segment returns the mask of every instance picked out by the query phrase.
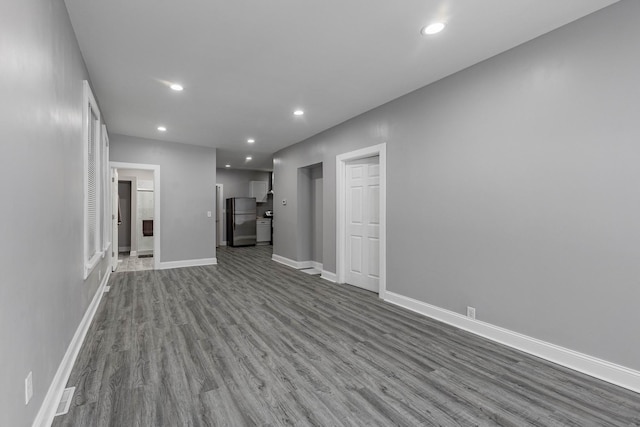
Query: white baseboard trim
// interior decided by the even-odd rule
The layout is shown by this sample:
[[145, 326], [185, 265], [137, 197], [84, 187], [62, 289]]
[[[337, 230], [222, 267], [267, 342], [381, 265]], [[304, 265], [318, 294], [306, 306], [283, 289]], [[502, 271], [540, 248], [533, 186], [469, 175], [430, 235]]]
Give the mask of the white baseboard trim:
[[331, 282], [336, 283], [337, 281], [337, 276], [336, 274], [323, 269], [323, 264], [315, 261], [296, 261], [274, 254], [272, 256], [272, 260], [281, 264], [297, 269], [315, 268], [321, 271], [321, 275], [320, 277]]
[[296, 269], [301, 269], [316, 268], [322, 272], [323, 264], [315, 261], [296, 261], [274, 254], [272, 256], [272, 260], [279, 263], [283, 264]]
[[118, 252], [129, 252], [130, 250], [130, 246], [122, 246], [118, 247]]
[[221, 241], [220, 244], [220, 246], [227, 246], [227, 241]]
[[34, 427], [47, 427], [52, 424], [57, 408], [78, 355], [87, 333], [90, 325], [95, 315], [103, 295], [111, 273], [111, 268], [109, 266], [91, 302], [87, 308], [83, 317], [70, 343], [54, 377], [41, 406], [32, 425]]
[[388, 302], [435, 319], [483, 337], [536, 356], [552, 362], [633, 391], [640, 393], [640, 371], [638, 371], [543, 341], [475, 319], [471, 319], [463, 315], [407, 297], [387, 291], [384, 299]]
[[302, 261], [298, 262], [298, 269], [305, 269], [314, 268], [320, 271], [322, 271], [323, 267], [323, 264], [315, 261]]
[[138, 252], [136, 251], [130, 251], [130, 257], [136, 257], [138, 256]]
[[166, 262], [160, 262], [158, 268], [160, 270], [177, 268], [192, 267], [198, 266], [217, 265], [217, 258], [209, 258], [205, 259], [200, 259], [186, 260]]
[[337, 283], [337, 275], [334, 273], [330, 272], [326, 270], [322, 270], [321, 277], [321, 278], [329, 281], [335, 283]]
[[298, 262], [275, 254], [272, 255], [272, 260], [281, 264], [291, 267], [295, 269], [300, 269], [299, 265], [298, 267]]

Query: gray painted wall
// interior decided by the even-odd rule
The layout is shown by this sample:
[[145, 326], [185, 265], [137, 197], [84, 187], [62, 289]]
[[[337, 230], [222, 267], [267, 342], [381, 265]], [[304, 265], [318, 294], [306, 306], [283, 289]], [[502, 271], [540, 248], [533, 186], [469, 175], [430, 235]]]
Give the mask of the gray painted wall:
[[[26, 426], [32, 423], [75, 332], [99, 285], [98, 275], [104, 276], [109, 262], [108, 255], [99, 263], [87, 280], [83, 281], [83, 205], [83, 191], [82, 81], [88, 77], [63, 0], [23, 0], [2, 2], [0, 9], [0, 169], [0, 190], [3, 202], [0, 211], [0, 407], [0, 426]], [[24, 381], [29, 371], [33, 372], [33, 398], [27, 406], [24, 402]]]
[[[160, 262], [207, 259], [215, 257], [215, 201], [216, 165], [216, 149], [179, 143], [172, 143], [114, 134], [110, 139], [110, 160], [116, 162], [138, 163], [160, 165], [160, 228]], [[212, 211], [212, 218], [207, 217], [207, 211]]]
[[[460, 313], [469, 305], [476, 307], [478, 319], [625, 366], [640, 370], [640, 341], [636, 338], [640, 315], [636, 302], [640, 301], [640, 166], [640, 130], [638, 123], [640, 57], [638, 53], [640, 1], [626, 0], [362, 115], [310, 139], [279, 152], [274, 157], [276, 223], [274, 253], [295, 260], [298, 256], [295, 237], [288, 231], [297, 228], [296, 176], [298, 168], [324, 161], [324, 268], [335, 272], [335, 155], [386, 141], [388, 153], [387, 290]], [[410, 199], [412, 210], [400, 208]], [[288, 202], [284, 207], [278, 202], [285, 197]]]

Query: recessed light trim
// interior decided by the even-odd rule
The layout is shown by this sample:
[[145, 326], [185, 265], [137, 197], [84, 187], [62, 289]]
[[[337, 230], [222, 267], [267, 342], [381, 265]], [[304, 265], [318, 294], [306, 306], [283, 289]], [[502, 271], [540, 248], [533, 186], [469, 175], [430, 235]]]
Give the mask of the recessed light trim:
[[255, 139], [251, 138], [249, 138], [248, 140], [247, 138], [247, 143], [253, 144], [254, 142], [255, 144]]
[[303, 110], [299, 109], [298, 109], [293, 112], [294, 117], [295, 116], [301, 116], [305, 114]]
[[225, 166], [226, 168], [230, 168], [232, 166], [230, 164], [226, 164]]
[[174, 90], [175, 91], [182, 91], [184, 89], [182, 85], [175, 83], [170, 85], [170, 89]]
[[251, 161], [252, 159], [252, 157], [251, 156], [247, 156], [246, 159], [247, 161]]
[[161, 132], [166, 132], [167, 130], [168, 129], [164, 126], [159, 126], [158, 125], [157, 130]]
[[422, 28], [421, 30], [421, 34], [424, 35], [432, 35], [436, 34], [440, 32], [445, 28], [445, 24], [441, 22], [436, 22]]

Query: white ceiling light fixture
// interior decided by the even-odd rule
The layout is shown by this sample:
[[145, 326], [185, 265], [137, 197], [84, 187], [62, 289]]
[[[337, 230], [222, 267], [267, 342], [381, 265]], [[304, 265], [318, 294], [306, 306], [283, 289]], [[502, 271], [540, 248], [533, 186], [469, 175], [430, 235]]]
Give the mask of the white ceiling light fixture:
[[255, 139], [251, 138], [250, 138], [246, 141], [250, 144], [251, 144], [255, 143]]
[[226, 164], [225, 166], [226, 168], [230, 168], [232, 166], [230, 164]]
[[445, 24], [441, 22], [436, 22], [422, 28], [421, 30], [421, 34], [424, 35], [432, 35], [436, 34], [440, 32], [445, 28]]
[[183, 91], [183, 89], [184, 89], [182, 85], [174, 83], [170, 85], [170, 89], [174, 90], [175, 91]]
[[159, 126], [158, 125], [157, 130], [161, 132], [166, 132], [167, 130], [168, 129], [164, 126]]
[[294, 117], [295, 116], [300, 116], [304, 115], [304, 111], [300, 109], [298, 109], [293, 112]]
[[252, 157], [251, 156], [247, 156], [246, 159], [247, 161], [251, 161], [252, 159]]

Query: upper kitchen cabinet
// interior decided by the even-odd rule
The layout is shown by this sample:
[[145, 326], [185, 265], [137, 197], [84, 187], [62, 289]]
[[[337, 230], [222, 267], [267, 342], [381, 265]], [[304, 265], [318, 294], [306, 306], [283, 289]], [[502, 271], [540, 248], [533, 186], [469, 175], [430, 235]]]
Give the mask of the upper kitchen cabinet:
[[262, 203], [267, 202], [268, 186], [268, 181], [250, 181], [250, 197], [255, 197], [258, 203]]

